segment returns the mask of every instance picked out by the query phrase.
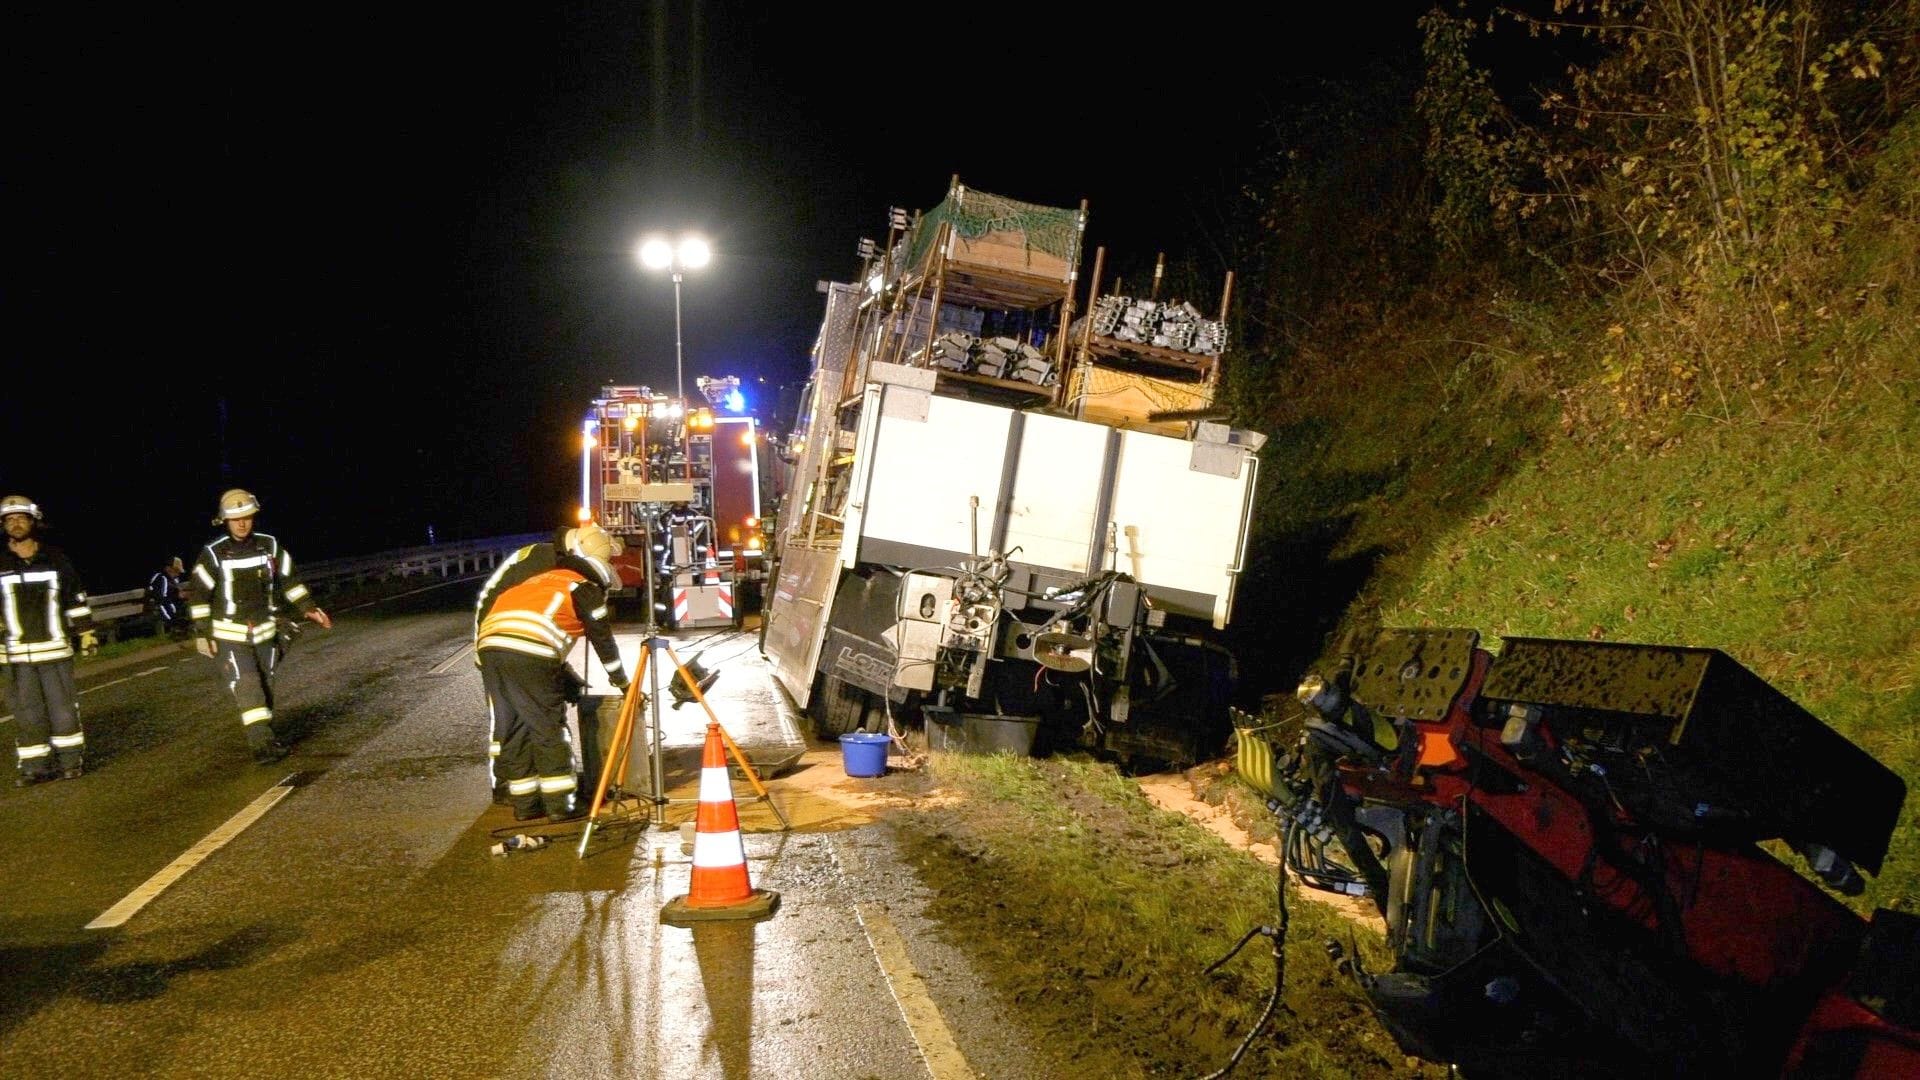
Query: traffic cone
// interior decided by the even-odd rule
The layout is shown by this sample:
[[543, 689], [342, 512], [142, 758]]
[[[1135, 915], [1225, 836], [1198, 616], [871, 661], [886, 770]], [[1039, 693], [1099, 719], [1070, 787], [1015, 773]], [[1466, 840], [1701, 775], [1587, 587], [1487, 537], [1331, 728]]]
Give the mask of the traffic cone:
[[662, 909], [661, 921], [676, 925], [712, 920], [761, 918], [774, 912], [780, 898], [776, 892], [753, 888], [750, 884], [722, 734], [717, 721], [710, 721], [704, 747], [689, 893], [668, 902]]

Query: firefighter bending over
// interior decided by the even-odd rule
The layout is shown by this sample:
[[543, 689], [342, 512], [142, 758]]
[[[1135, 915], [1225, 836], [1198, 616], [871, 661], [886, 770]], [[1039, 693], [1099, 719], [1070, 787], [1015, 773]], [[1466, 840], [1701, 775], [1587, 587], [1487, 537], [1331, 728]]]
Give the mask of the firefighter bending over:
[[273, 727], [273, 682], [275, 662], [283, 650], [278, 638], [277, 615], [290, 608], [324, 628], [331, 628], [331, 619], [313, 600], [308, 589], [295, 574], [291, 557], [272, 535], [254, 532], [254, 517], [261, 508], [257, 499], [244, 489], [231, 489], [222, 495], [213, 525], [225, 524], [227, 532], [204, 547], [196, 560], [190, 582], [190, 609], [198, 651], [217, 660], [240, 713], [241, 722], [256, 764], [271, 764], [290, 752]]
[[581, 814], [565, 712], [572, 684], [578, 679], [567, 666], [565, 656], [582, 636], [588, 638], [614, 686], [624, 693], [629, 681], [612, 632], [607, 586], [613, 581], [605, 532], [589, 525], [568, 538], [567, 548], [585, 561], [584, 567], [556, 558], [555, 565], [498, 590], [488, 606], [488, 593], [483, 593], [476, 649], [499, 750], [495, 779], [505, 779], [516, 820], [573, 818]]
[[485, 679], [485, 656], [477, 650], [482, 624], [503, 591], [556, 567], [576, 570], [589, 580], [599, 579], [609, 590], [618, 584], [610, 561], [619, 551], [617, 544], [599, 525], [589, 522], [580, 527], [556, 529], [551, 540], [523, 546], [512, 553], [489, 577], [476, 600], [473, 628], [476, 666], [481, 669], [491, 725], [489, 747], [489, 775], [496, 805], [510, 802], [507, 784], [498, 767], [503, 735], [500, 725], [502, 713], [494, 708], [491, 692]]
[[78, 635], [83, 654], [98, 649], [88, 598], [68, 557], [58, 548], [42, 543], [37, 535], [43, 516], [39, 506], [25, 496], [11, 495], [0, 501], [0, 526], [6, 533], [7, 550], [0, 554], [0, 611], [4, 616], [4, 655], [9, 674], [10, 703], [14, 719], [20, 787], [57, 778], [76, 779], [83, 773], [84, 735], [79, 721], [72, 635]]

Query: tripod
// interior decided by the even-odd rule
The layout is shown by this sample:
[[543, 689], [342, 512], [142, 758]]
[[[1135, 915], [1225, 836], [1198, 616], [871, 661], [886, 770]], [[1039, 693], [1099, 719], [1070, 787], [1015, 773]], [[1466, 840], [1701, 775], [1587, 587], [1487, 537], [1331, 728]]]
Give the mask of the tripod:
[[[786, 829], [791, 825], [707, 701], [699, 683], [659, 631], [656, 619], [654, 572], [648, 568], [648, 620], [639, 663], [625, 693], [577, 852], [583, 858], [595, 827], [608, 804], [619, 805], [625, 782], [613, 779], [625, 776], [629, 762], [633, 729], [640, 699], [646, 699], [650, 713], [650, 776], [651, 784], [649, 824], [664, 826], [664, 808], [672, 801], [665, 797], [663, 751], [659, 703], [661, 665], [649, 663], [656, 649], [664, 651], [675, 669], [669, 679], [679, 678], [690, 696], [699, 703], [722, 736], [726, 749], [757, 792], [756, 799], [766, 801]], [[643, 678], [651, 676], [650, 693], [640, 691]], [[648, 537], [651, 546], [651, 520]]]

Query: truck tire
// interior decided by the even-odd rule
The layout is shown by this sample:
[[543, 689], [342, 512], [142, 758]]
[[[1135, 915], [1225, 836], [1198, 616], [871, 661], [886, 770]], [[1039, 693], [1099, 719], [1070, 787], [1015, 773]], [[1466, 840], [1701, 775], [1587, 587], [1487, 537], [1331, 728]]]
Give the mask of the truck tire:
[[830, 674], [823, 676], [823, 683], [816, 697], [816, 708], [812, 710], [816, 732], [821, 738], [836, 739], [841, 735], [861, 731], [876, 731], [883, 719], [872, 695], [863, 689]]

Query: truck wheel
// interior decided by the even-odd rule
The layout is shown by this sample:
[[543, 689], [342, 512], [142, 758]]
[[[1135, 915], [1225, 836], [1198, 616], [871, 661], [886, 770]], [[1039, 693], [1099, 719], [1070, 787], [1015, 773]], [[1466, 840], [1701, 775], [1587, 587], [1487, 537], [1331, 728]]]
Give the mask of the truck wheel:
[[840, 735], [868, 729], [868, 715], [877, 712], [870, 694], [861, 688], [827, 674], [817, 697], [818, 708], [814, 711], [816, 733], [823, 738], [836, 738]]

